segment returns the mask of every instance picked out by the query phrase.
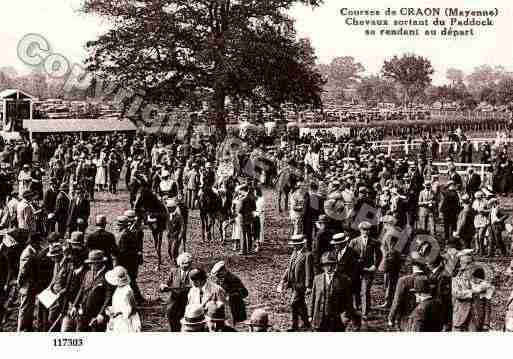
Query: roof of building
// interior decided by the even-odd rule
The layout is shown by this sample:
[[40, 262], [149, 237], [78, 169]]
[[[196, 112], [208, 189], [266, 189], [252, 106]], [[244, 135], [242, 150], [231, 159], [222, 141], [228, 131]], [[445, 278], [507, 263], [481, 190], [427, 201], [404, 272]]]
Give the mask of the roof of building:
[[24, 128], [35, 133], [44, 133], [81, 132], [113, 132], [136, 131], [137, 128], [133, 122], [125, 119], [121, 120], [115, 119], [52, 119], [48, 120], [24, 120], [23, 125]]
[[6, 89], [0, 92], [0, 99], [12, 98], [15, 99], [36, 99], [33, 96], [23, 91], [16, 89]]

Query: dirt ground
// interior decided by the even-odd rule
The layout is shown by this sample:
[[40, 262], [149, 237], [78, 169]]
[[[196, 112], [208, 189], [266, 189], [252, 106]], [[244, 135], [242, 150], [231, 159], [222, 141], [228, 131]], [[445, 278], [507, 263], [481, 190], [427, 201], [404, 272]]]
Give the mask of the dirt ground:
[[[248, 317], [252, 310], [258, 307], [266, 308], [270, 313], [270, 319], [274, 328], [278, 330], [286, 330], [290, 324], [290, 313], [285, 296], [277, 293], [276, 288], [287, 265], [291, 249], [287, 245], [289, 229], [289, 222], [284, 213], [279, 214], [271, 190], [266, 190], [265, 246], [257, 255], [241, 256], [232, 250], [230, 244], [221, 245], [219, 242], [205, 243], [201, 241], [201, 234], [199, 230], [199, 211], [192, 211], [189, 221], [187, 250], [193, 253], [194, 265], [202, 267], [208, 271], [218, 260], [224, 260], [231, 271], [239, 276], [250, 292]], [[150, 233], [146, 230], [144, 245], [144, 263], [140, 271], [138, 282], [143, 294], [148, 300], [148, 304], [141, 308], [144, 331], [168, 331], [168, 325], [162, 309], [162, 304], [166, 297], [158, 291], [159, 285], [166, 281], [170, 267], [166, 243], [164, 243], [163, 254], [164, 264], [160, 271], [157, 271], [157, 259]], [[493, 299], [492, 320], [492, 330], [502, 330], [505, 302], [510, 294], [512, 285], [508, 283], [504, 273], [511, 260], [510, 257], [492, 260], [490, 264], [495, 268], [497, 291]], [[129, 207], [128, 194], [125, 190], [116, 196], [105, 193], [98, 193], [92, 207], [91, 220], [99, 213], [107, 214], [109, 222]], [[386, 312], [375, 309], [372, 313], [367, 324], [362, 330], [369, 331], [394, 331], [386, 327]], [[382, 274], [378, 273], [373, 289], [373, 306], [383, 304], [383, 287]], [[5, 331], [14, 331], [17, 311], [13, 311]], [[506, 200], [507, 210], [511, 212], [512, 200]], [[245, 330], [243, 325], [238, 330]]]

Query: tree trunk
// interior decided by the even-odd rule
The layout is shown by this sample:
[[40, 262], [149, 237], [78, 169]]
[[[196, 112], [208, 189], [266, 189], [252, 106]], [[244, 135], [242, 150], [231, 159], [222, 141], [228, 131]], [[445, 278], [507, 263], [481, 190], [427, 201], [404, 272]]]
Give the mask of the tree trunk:
[[227, 132], [226, 127], [225, 104], [226, 95], [225, 90], [219, 87], [215, 89], [213, 102], [214, 116], [215, 116], [214, 121], [216, 133], [216, 136], [221, 139], [225, 137]]

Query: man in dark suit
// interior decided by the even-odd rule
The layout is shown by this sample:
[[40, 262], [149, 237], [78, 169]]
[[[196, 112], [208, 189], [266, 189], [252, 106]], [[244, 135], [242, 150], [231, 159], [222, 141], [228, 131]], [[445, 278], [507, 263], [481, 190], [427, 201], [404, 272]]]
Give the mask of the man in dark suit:
[[136, 302], [141, 303], [145, 301], [138, 286], [137, 281], [139, 266], [141, 262], [143, 243], [138, 243], [137, 239], [136, 232], [129, 229], [128, 217], [124, 216], [119, 216], [116, 221], [120, 230], [118, 246], [119, 250], [117, 260], [117, 264], [125, 268], [129, 274], [130, 280], [130, 285], [133, 291]]
[[461, 197], [461, 201], [463, 205], [463, 210], [459, 213], [456, 226], [456, 230], [453, 234], [454, 237], [459, 240], [460, 244], [463, 248], [472, 248], [472, 241], [474, 237], [475, 232], [474, 221], [474, 211], [471, 205], [471, 198], [467, 193]]
[[457, 185], [453, 182], [449, 181], [448, 184], [448, 189], [443, 196], [443, 198], [440, 204], [440, 211], [439, 211], [443, 218], [444, 226], [445, 240], [448, 241], [453, 232], [456, 228], [457, 220], [460, 209], [459, 197], [457, 192]]
[[79, 218], [83, 219], [85, 223], [88, 223], [89, 218], [90, 214], [90, 201], [86, 198], [84, 188], [80, 186], [76, 188], [76, 195], [72, 199], [70, 203], [70, 207], [67, 225], [69, 233], [71, 233], [77, 230], [77, 221]]
[[118, 248], [115, 237], [113, 234], [105, 230], [107, 224], [107, 220], [106, 216], [101, 214], [97, 216], [95, 222], [97, 228], [92, 233], [88, 234], [85, 240], [85, 246], [86, 250], [90, 251], [95, 250], [100, 250], [104, 253], [107, 258], [107, 262], [106, 263], [107, 269], [112, 269], [117, 262], [118, 252], [119, 254]]
[[318, 191], [318, 187], [317, 183], [313, 182], [310, 185], [310, 190], [305, 193], [305, 202], [304, 225], [304, 232], [306, 236], [307, 240], [307, 247], [312, 249], [312, 242], [315, 231], [315, 223], [320, 217], [323, 212], [324, 208], [323, 198], [319, 195]]
[[417, 299], [418, 304], [410, 316], [409, 321], [410, 322], [409, 331], [416, 332], [438, 332], [442, 331], [443, 325], [441, 304], [438, 300], [432, 297], [430, 286], [430, 281], [427, 276], [419, 276], [415, 278], [413, 290]]
[[36, 297], [38, 293], [39, 275], [39, 260], [38, 253], [41, 249], [40, 242], [42, 238], [38, 235], [31, 235], [27, 245], [21, 254], [20, 259], [20, 263], [17, 281], [19, 292], [19, 310], [17, 331], [33, 331], [33, 322]]
[[466, 190], [466, 193], [471, 197], [469, 198], [474, 198], [474, 194], [481, 188], [481, 177], [476, 173], [475, 172], [473, 168], [469, 167], [465, 190]]
[[355, 310], [353, 305], [350, 280], [347, 276], [338, 274], [335, 269], [337, 264], [336, 256], [332, 253], [326, 252], [321, 256], [321, 263], [324, 273], [319, 274], [314, 278], [311, 298], [310, 297], [309, 313], [313, 327], [316, 331], [325, 332], [341, 332], [345, 331], [345, 325], [342, 317], [345, 315], [352, 319], [358, 329], [360, 325], [360, 316]]
[[181, 328], [180, 319], [183, 317], [187, 303], [188, 297], [187, 299], [188, 292], [192, 285], [189, 276], [192, 264], [192, 256], [188, 253], [185, 252], [178, 256], [177, 261], [178, 267], [172, 269], [167, 283], [160, 286], [160, 292], [170, 292], [170, 295], [165, 306], [165, 310], [170, 328], [170, 332], [180, 332]]
[[62, 184], [59, 189], [59, 193], [57, 194], [54, 212], [54, 219], [56, 223], [56, 231], [63, 235], [65, 235], [68, 216], [68, 212], [70, 208], [70, 199], [68, 195], [68, 187], [66, 184]]
[[375, 274], [382, 260], [382, 254], [379, 242], [369, 236], [370, 231], [372, 227], [370, 223], [363, 221], [359, 226], [360, 234], [361, 235], [351, 240], [348, 247], [353, 250], [357, 259], [356, 268], [357, 273], [355, 280], [356, 280], [354, 288], [356, 292], [354, 294], [358, 310], [361, 305], [362, 315], [362, 319], [366, 321], [371, 305], [371, 297], [370, 293]]
[[388, 318], [388, 326], [392, 327], [397, 324], [401, 331], [409, 331], [409, 317], [416, 306], [416, 299], [413, 291], [415, 279], [419, 276], [424, 275], [424, 269], [423, 271], [424, 264], [415, 257], [411, 259], [412, 269], [412, 273], [401, 277], [398, 281], [394, 297]]
[[[356, 254], [353, 249], [348, 246], [350, 240], [349, 236], [350, 235], [344, 232], [333, 235], [332, 240], [330, 243], [334, 248], [333, 253], [337, 261], [336, 268], [337, 274], [341, 275], [346, 276], [350, 279], [351, 283], [351, 288], [355, 289], [354, 288], [354, 283], [358, 281], [356, 279], [358, 272], [354, 269], [356, 268], [357, 260]], [[355, 292], [352, 290], [352, 294]]]
[[[47, 214], [48, 213], [54, 213], [56, 205], [57, 195], [58, 195], [57, 186], [57, 181], [54, 177], [50, 180], [50, 184], [49, 186], [44, 193], [43, 198], [43, 207]], [[49, 232], [53, 232], [53, 228], [52, 230]]]
[[111, 301], [112, 289], [105, 279], [106, 268], [105, 263], [107, 259], [102, 251], [98, 250], [89, 251], [88, 259], [84, 262], [89, 266], [84, 275], [70, 313], [71, 317], [76, 318], [77, 322], [76, 332], [105, 332], [106, 324], [105, 310]]
[[308, 316], [305, 296], [311, 291], [314, 273], [313, 266], [313, 260], [311, 252], [308, 252], [306, 248], [306, 239], [304, 235], [300, 234], [292, 235], [291, 241], [289, 243], [294, 249], [287, 268], [278, 287], [279, 294], [285, 289], [291, 289], [292, 295], [290, 304], [292, 312], [292, 322], [291, 331], [298, 330], [298, 322], [301, 317], [305, 328], [310, 328], [310, 322]]
[[441, 306], [441, 318], [443, 322], [443, 331], [450, 331], [452, 324], [452, 310], [453, 302], [451, 285], [452, 278], [445, 268], [444, 262], [441, 256], [439, 256], [432, 262], [427, 264], [429, 272], [428, 274], [431, 284], [433, 292], [432, 293], [434, 299], [438, 300]]
[[231, 311], [232, 323], [234, 326], [238, 323], [245, 321], [247, 318], [246, 307], [244, 299], [248, 297], [249, 293], [240, 278], [227, 269], [224, 261], [220, 261], [214, 265], [211, 271], [211, 276], [214, 282], [224, 289], [228, 298], [230, 311]]

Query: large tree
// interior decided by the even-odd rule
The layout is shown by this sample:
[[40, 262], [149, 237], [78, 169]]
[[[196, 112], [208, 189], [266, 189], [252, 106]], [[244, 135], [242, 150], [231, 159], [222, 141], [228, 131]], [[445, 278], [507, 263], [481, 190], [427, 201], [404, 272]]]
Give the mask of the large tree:
[[225, 134], [225, 102], [227, 98], [247, 99], [276, 106], [287, 101], [303, 104], [308, 103], [319, 105], [322, 82], [321, 76], [314, 70], [314, 54], [309, 42], [297, 40], [293, 21], [286, 13], [297, 2], [318, 6], [322, 0], [116, 0], [85, 0], [84, 11], [107, 17], [112, 24], [112, 29], [87, 45], [93, 52], [88, 61], [89, 69], [99, 75], [127, 88], [142, 92], [145, 101], [155, 103], [180, 104], [195, 94], [207, 91], [211, 96], [211, 108], [215, 116], [216, 128]]
[[381, 71], [384, 77], [394, 80], [402, 87], [403, 93], [403, 103], [406, 105], [411, 103], [418, 97], [423, 94], [428, 85], [431, 83], [431, 77], [434, 72], [430, 61], [424, 57], [413, 54], [405, 54], [401, 57], [395, 56], [389, 60], [385, 60]]
[[372, 76], [362, 78], [360, 82], [357, 86], [357, 92], [358, 96], [362, 101], [367, 102], [373, 100], [380, 102], [390, 102], [394, 103], [398, 102], [396, 87], [393, 81], [384, 78], [379, 76], [372, 75]]

